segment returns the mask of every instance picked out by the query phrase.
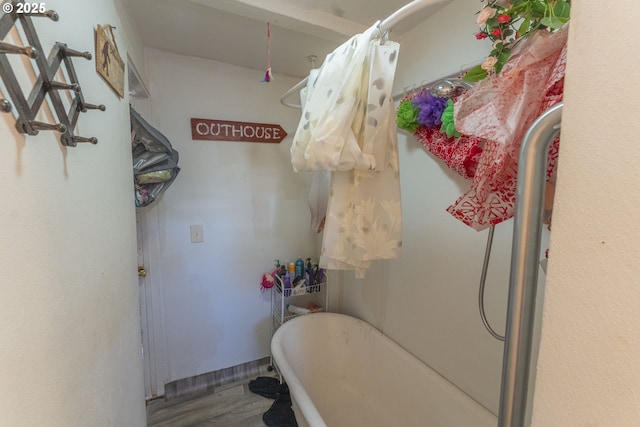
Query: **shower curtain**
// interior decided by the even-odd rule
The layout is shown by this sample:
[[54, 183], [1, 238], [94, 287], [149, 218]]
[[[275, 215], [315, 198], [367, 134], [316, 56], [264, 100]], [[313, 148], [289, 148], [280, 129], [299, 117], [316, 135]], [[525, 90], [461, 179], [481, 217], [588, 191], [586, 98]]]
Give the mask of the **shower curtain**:
[[380, 37], [378, 23], [363, 33], [353, 37], [328, 55], [317, 73], [310, 74], [303, 102], [302, 117], [293, 140], [291, 151], [292, 167], [297, 171], [332, 171], [320, 263], [326, 269], [355, 270], [357, 278], [363, 278], [372, 260], [395, 258], [399, 256], [402, 232], [399, 169], [394, 107], [391, 93], [397, 60], [399, 45]]

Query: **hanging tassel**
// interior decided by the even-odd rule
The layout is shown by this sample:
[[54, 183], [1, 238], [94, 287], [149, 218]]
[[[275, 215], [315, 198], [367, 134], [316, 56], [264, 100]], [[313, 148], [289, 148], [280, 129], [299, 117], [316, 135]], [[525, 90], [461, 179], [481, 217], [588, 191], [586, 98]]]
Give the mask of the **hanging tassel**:
[[267, 49], [267, 67], [264, 78], [262, 81], [267, 83], [270, 82], [273, 78], [271, 70], [270, 47], [271, 49], [271, 39], [270, 24], [268, 21], [267, 26], [267, 43], [266, 41]]

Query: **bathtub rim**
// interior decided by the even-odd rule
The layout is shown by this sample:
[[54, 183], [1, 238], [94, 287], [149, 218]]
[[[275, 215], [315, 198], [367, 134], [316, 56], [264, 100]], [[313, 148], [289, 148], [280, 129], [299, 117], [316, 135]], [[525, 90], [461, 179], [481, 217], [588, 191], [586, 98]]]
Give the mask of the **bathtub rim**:
[[464, 400], [474, 407], [475, 415], [482, 417], [484, 423], [488, 426], [495, 426], [497, 422], [497, 416], [441, 374], [425, 363], [374, 326], [363, 320], [351, 315], [329, 312], [320, 312], [298, 316], [282, 324], [273, 335], [271, 343], [271, 348], [273, 359], [281, 377], [285, 379], [290, 390], [292, 401], [295, 401], [301, 414], [310, 427], [327, 427], [326, 423], [287, 360], [284, 350], [282, 337], [286, 336], [287, 329], [296, 328], [298, 322], [308, 321], [312, 318], [325, 318], [328, 323], [335, 318], [339, 322], [348, 322], [367, 327], [369, 333], [399, 349], [410, 359], [423, 366], [435, 375], [436, 381], [444, 385], [450, 390], [455, 390], [455, 395], [457, 399], [464, 396]]
[[304, 417], [307, 424], [316, 427], [326, 427], [326, 423], [308, 394], [291, 367], [286, 361], [281, 337], [286, 333], [286, 329], [293, 328], [292, 324], [309, 316], [338, 317], [344, 317], [359, 320], [354, 317], [337, 313], [319, 312], [298, 316], [286, 322], [277, 329], [272, 338], [271, 343], [271, 351], [278, 370], [286, 382], [293, 400]]

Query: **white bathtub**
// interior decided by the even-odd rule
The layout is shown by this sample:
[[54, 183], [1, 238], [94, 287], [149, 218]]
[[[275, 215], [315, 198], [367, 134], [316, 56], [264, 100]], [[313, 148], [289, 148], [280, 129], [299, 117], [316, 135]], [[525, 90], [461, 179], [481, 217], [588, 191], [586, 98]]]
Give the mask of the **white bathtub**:
[[299, 427], [396, 427], [496, 427], [497, 417], [369, 324], [349, 316], [333, 313], [315, 313], [298, 317], [283, 324], [274, 334], [271, 344], [273, 357], [290, 390], [294, 410]]

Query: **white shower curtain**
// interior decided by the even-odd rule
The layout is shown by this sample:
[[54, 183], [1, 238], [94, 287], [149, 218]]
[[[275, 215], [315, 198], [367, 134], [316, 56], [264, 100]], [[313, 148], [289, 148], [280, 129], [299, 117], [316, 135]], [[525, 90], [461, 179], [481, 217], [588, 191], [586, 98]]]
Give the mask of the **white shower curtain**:
[[311, 74], [308, 80], [301, 120], [296, 131], [291, 149], [292, 165], [296, 171], [331, 170], [332, 174], [320, 261], [322, 267], [330, 269], [354, 269], [358, 278], [363, 277], [372, 260], [399, 257], [402, 231], [398, 152], [392, 89], [399, 47], [398, 43], [380, 40], [378, 26], [374, 25], [364, 33], [353, 37], [328, 55], [318, 73]]

